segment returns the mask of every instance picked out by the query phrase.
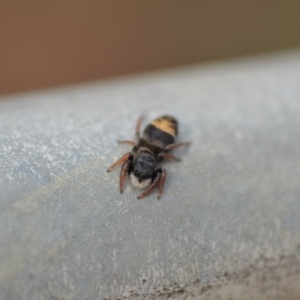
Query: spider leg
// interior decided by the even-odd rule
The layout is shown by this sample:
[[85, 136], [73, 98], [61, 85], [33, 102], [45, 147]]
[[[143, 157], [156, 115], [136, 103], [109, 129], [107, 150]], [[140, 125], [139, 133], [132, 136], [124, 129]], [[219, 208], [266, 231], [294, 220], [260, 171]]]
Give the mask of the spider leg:
[[164, 168], [163, 171], [162, 171], [160, 179], [158, 185], [159, 183], [158, 188], [158, 194], [157, 198], [160, 199], [162, 194], [162, 192], [164, 185], [166, 177], [166, 171]]
[[135, 129], [136, 135], [136, 140], [138, 141], [140, 137], [140, 130], [143, 119], [143, 116], [141, 116], [138, 120], [136, 126], [136, 131]]
[[128, 160], [132, 155], [132, 154], [133, 153], [129, 152], [127, 153], [112, 165], [111, 165], [107, 171], [108, 172], [110, 172], [112, 169]]
[[130, 166], [130, 161], [128, 160], [123, 164], [120, 174], [120, 178], [119, 187], [120, 193], [123, 193], [123, 190], [124, 182], [128, 174], [129, 164]]
[[117, 142], [120, 144], [127, 144], [132, 146], [136, 146], [136, 142], [129, 140], [118, 140]]
[[171, 144], [165, 147], [167, 148], [163, 149], [166, 151], [177, 148], [183, 146], [189, 146], [190, 144], [190, 142], [181, 142], [183, 143], [179, 143]]
[[184, 143], [179, 143], [171, 144], [165, 147], [163, 151], [164, 152], [159, 153], [158, 157], [159, 156], [167, 159], [172, 159], [177, 161], [181, 161], [181, 159], [173, 155], [166, 153], [167, 152], [170, 150], [183, 146], [187, 146], [190, 145], [190, 142], [182, 142]]
[[169, 159], [172, 159], [177, 161], [181, 161], [181, 159], [173, 155], [165, 153], [166, 152], [161, 152], [158, 156]]
[[156, 176], [154, 178], [151, 183], [146, 190], [141, 193], [137, 198], [140, 199], [146, 196], [147, 195], [155, 188], [159, 181], [161, 177], [161, 172], [157, 172]]
[[[142, 115], [138, 120], [137, 122], [135, 131], [136, 141], [138, 141], [140, 137], [140, 129], [143, 119]], [[137, 143], [133, 141], [129, 140], [118, 140], [117, 142], [120, 144], [126, 144], [130, 145], [134, 147], [137, 146]]]

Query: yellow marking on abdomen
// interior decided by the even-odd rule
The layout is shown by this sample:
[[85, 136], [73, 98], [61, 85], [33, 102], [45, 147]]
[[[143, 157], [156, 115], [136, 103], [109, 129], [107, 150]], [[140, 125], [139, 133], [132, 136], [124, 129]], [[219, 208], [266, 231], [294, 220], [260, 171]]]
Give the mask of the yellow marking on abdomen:
[[166, 119], [161, 118], [154, 120], [154, 121], [150, 123], [157, 128], [167, 133], [168, 133], [174, 137], [176, 137], [176, 129], [174, 124], [168, 120]]

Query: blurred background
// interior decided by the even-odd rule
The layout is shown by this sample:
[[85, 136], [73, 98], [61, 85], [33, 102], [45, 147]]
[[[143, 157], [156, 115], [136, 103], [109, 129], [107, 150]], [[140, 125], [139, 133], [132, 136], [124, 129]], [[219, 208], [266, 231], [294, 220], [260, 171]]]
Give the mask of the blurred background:
[[117, 1], [113, 0], [101, 1], [92, 0], [84, 1], [71, 0], [49, 1], [27, 0], [20, 1], [1, 0], [0, 7], [0, 95], [4, 94], [63, 85], [182, 65], [278, 50], [300, 46], [300, 0], [272, 0], [268, 1], [254, 0], [250, 1], [228, 0], [201, 1], [197, 0], [137, 0]]

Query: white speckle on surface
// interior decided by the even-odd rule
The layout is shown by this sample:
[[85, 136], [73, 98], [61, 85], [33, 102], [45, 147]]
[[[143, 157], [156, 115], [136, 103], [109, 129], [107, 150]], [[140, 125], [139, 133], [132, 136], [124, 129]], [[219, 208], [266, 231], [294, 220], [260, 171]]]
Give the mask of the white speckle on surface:
[[45, 159], [46, 157], [49, 161], [53, 161], [53, 158], [49, 153], [45, 153], [44, 157], [45, 155]]

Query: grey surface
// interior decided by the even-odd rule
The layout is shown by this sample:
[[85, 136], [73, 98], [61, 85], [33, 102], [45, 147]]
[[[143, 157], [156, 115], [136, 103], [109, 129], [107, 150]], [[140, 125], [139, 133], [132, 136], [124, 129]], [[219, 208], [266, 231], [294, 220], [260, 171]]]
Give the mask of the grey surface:
[[[0, 100], [0, 242], [0, 299], [98, 299], [123, 297], [130, 294], [134, 298], [143, 295], [157, 299], [167, 294], [155, 294], [159, 290], [174, 288], [175, 292], [192, 284], [197, 289], [218, 282], [229, 274], [239, 275], [250, 266], [257, 270], [268, 270], [263, 261], [271, 261], [293, 274], [293, 280], [300, 281], [300, 52], [294, 52], [181, 69], [76, 87], [6, 97]], [[116, 144], [117, 139], [133, 138], [136, 120], [142, 114], [146, 114], [146, 121], [165, 113], [176, 115], [180, 123], [179, 141], [192, 141], [190, 148], [173, 151], [183, 159], [180, 163], [168, 162], [164, 164], [168, 174], [163, 197], [158, 201], [155, 193], [142, 200], [135, 199], [139, 193], [128, 181], [123, 195], [118, 192], [118, 171], [108, 174], [105, 169], [131, 147]]]

